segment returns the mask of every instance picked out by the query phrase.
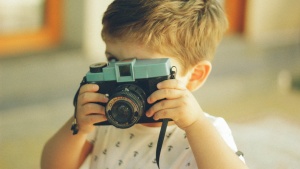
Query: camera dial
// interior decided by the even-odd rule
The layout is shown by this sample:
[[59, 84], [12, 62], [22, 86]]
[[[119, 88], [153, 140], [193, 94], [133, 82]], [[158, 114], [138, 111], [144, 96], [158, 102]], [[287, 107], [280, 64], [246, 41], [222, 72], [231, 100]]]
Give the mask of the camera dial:
[[112, 93], [110, 98], [106, 106], [106, 116], [111, 124], [118, 128], [128, 128], [132, 126], [137, 123], [142, 116], [145, 110], [146, 96], [145, 92], [138, 86], [134, 84], [125, 84], [118, 86], [114, 92]]
[[99, 62], [101, 63], [97, 63], [90, 65], [90, 72], [93, 73], [99, 73], [103, 71], [103, 68], [107, 66], [107, 63], [103, 62]]

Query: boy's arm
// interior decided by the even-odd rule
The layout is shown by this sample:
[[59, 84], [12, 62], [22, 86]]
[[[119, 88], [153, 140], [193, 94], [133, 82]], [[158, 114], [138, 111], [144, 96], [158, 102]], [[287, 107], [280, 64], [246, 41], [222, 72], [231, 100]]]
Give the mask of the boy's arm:
[[195, 159], [196, 159], [198, 168], [206, 168], [215, 169], [222, 168], [227, 169], [225, 168], [232, 169], [246, 169], [247, 167], [242, 160], [241, 161], [233, 151], [226, 143], [211, 122], [207, 119], [200, 119], [200, 118], [189, 126], [185, 128], [186, 134], [194, 155]]
[[86, 141], [88, 134], [95, 130], [95, 126], [92, 124], [99, 122], [107, 120], [104, 111], [104, 107], [95, 103], [104, 103], [108, 101], [106, 96], [96, 92], [99, 90], [99, 86], [94, 84], [88, 84], [81, 87], [79, 93], [77, 101], [76, 115], [79, 131], [75, 136], [70, 129], [72, 124], [72, 119], [68, 120], [66, 124], [47, 142], [45, 146], [42, 154], [41, 165], [42, 169], [68, 169], [79, 168], [87, 156], [91, 151], [93, 147], [90, 143]]
[[175, 124], [186, 132], [188, 140], [193, 152], [198, 168], [221, 169], [246, 169], [247, 167], [230, 148], [226, 143], [213, 125], [205, 115], [197, 101], [188, 89], [187, 90], [184, 84], [175, 79], [173, 79], [160, 82], [157, 86], [158, 90], [151, 94], [148, 99], [148, 103], [151, 104], [160, 101], [155, 104], [147, 111], [146, 115], [149, 117], [153, 116], [154, 120], [169, 118], [173, 120]]
[[42, 153], [41, 166], [42, 169], [52, 169], [79, 168], [86, 158], [92, 149], [92, 144], [86, 141], [86, 135], [79, 131], [77, 135], [72, 135], [72, 131], [70, 129], [72, 122], [71, 118], [46, 144]]

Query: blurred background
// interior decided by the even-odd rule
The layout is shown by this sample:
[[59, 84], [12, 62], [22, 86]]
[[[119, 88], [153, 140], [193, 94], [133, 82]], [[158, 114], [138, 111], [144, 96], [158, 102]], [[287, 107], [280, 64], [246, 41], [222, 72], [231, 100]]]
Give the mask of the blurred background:
[[[70, 1], [66, 0], [0, 0], [0, 168], [7, 169], [14, 169], [25, 168], [38, 169], [43, 145], [73, 114], [72, 99], [82, 78], [88, 70], [88, 66], [95, 62], [105, 61], [104, 54], [105, 47], [100, 36], [102, 14], [111, 0]], [[213, 70], [206, 84], [200, 89], [194, 93], [204, 110], [212, 115], [224, 117], [229, 123], [239, 149], [244, 152], [246, 161], [250, 168], [297, 169], [300, 165], [300, 27], [300, 0], [275, 0], [271, 2], [258, 0], [221, 0], [228, 15], [230, 27], [218, 49], [213, 64]]]

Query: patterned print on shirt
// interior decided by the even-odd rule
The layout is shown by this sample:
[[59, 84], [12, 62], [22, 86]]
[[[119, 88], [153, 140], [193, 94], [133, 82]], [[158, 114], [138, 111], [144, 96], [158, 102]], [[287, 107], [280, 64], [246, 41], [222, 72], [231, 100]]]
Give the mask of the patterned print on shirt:
[[98, 160], [98, 156], [96, 154], [94, 157], [94, 161], [97, 161]]
[[134, 134], [132, 133], [130, 133], [130, 139], [133, 139], [134, 138]]
[[139, 154], [138, 151], [134, 151], [134, 157], [135, 157]]
[[120, 141], [118, 141], [115, 146], [118, 147], [120, 147]]
[[173, 134], [171, 133], [170, 133], [165, 136], [168, 138]]
[[153, 147], [153, 142], [152, 142], [148, 144], [148, 147], [151, 148]]
[[152, 162], [152, 163], [156, 164], [157, 162], [155, 158]]
[[168, 151], [170, 152], [173, 148], [173, 146], [171, 145], [168, 146]]
[[91, 144], [93, 144], [94, 145], [96, 141], [97, 140], [91, 140]]
[[124, 161], [120, 160], [119, 161], [118, 165], [121, 166], [123, 162]]

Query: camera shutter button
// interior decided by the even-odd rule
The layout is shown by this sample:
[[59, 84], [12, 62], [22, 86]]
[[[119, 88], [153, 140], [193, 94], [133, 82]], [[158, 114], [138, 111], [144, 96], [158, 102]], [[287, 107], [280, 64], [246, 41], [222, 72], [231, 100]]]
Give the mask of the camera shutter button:
[[103, 68], [107, 66], [107, 63], [103, 62], [99, 62], [101, 63], [97, 63], [90, 65], [90, 72], [93, 73], [99, 73], [103, 71]]

